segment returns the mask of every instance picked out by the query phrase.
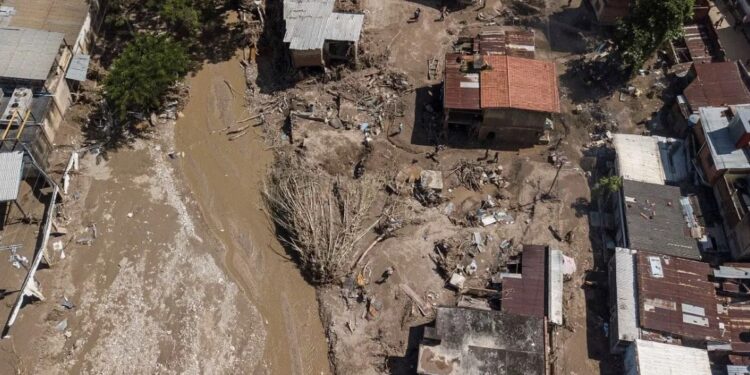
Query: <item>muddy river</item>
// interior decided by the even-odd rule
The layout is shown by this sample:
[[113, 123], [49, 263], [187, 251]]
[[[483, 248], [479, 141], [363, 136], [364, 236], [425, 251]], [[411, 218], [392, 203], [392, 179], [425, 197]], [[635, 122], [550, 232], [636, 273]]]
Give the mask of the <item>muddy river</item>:
[[202, 218], [224, 246], [223, 263], [230, 275], [262, 314], [267, 332], [263, 362], [256, 373], [264, 373], [262, 367], [275, 374], [310, 374], [329, 373], [326, 342], [313, 287], [306, 283], [275, 237], [272, 226], [262, 207], [261, 192], [265, 171], [272, 163], [272, 153], [264, 148], [258, 129], [231, 142], [224, 133], [214, 131], [234, 124], [250, 115], [244, 107], [244, 76], [239, 60], [236, 56], [233, 60], [214, 64], [207, 64], [194, 76], [189, 78], [190, 100], [176, 126], [177, 150], [186, 153], [180, 166], [187, 183], [201, 210]]

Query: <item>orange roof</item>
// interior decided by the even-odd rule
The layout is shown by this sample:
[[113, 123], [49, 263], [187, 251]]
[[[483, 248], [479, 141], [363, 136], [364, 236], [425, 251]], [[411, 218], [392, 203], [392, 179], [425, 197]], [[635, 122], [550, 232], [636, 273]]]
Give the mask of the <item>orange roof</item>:
[[492, 68], [481, 71], [480, 79], [481, 85], [480, 99], [482, 108], [514, 108], [535, 111], [560, 113], [560, 104], [556, 69], [554, 63], [545, 61], [508, 56], [484, 55], [485, 62]]

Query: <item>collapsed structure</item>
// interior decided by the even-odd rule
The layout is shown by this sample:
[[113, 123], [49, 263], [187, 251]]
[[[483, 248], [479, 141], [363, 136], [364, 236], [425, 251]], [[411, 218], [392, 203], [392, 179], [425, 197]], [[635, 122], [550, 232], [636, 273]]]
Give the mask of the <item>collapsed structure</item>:
[[336, 61], [357, 61], [358, 55], [357, 49], [364, 19], [364, 14], [355, 14], [334, 12], [335, 0], [284, 0], [283, 7], [283, 15], [286, 32], [283, 40], [289, 50], [293, 66], [297, 68], [304, 67], [321, 67]]
[[559, 90], [555, 63], [533, 59], [535, 47], [533, 31], [511, 30], [482, 31], [475, 39], [459, 41], [457, 52], [447, 53], [445, 57], [445, 76], [443, 102], [445, 128], [466, 131], [472, 136], [485, 140], [496, 140], [527, 144], [539, 142], [546, 132], [552, 129], [551, 114], [560, 112]]

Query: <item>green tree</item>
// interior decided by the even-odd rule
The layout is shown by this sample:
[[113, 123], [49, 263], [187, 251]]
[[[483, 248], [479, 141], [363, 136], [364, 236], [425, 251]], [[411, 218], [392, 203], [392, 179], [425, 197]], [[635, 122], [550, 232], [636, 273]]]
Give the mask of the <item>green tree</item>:
[[115, 59], [110, 69], [110, 73], [104, 82], [105, 96], [121, 120], [128, 111], [136, 111], [145, 112], [158, 107], [164, 94], [174, 82], [188, 72], [190, 60], [187, 52], [183, 46], [165, 36], [156, 36], [148, 34], [142, 34], [135, 37], [125, 48], [121, 55]]
[[606, 176], [600, 178], [594, 186], [592, 190], [592, 195], [595, 196], [607, 197], [609, 194], [617, 192], [621, 189], [623, 182], [622, 177], [616, 176]]
[[619, 47], [623, 63], [634, 70], [640, 69], [646, 60], [666, 41], [681, 36], [683, 23], [692, 17], [695, 0], [636, 0], [631, 7], [630, 15], [619, 25], [618, 30]]
[[161, 17], [171, 29], [181, 35], [188, 36], [195, 36], [201, 31], [201, 13], [199, 9], [195, 7], [192, 0], [165, 0], [159, 12]]

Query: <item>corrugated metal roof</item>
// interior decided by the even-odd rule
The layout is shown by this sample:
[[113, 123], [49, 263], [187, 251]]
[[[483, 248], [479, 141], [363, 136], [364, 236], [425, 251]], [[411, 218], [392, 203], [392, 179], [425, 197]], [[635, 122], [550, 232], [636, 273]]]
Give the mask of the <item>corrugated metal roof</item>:
[[496, 30], [486, 30], [481, 32], [478, 36], [478, 49], [480, 54], [484, 55], [491, 54], [506, 55], [533, 59], [535, 56], [535, 34], [533, 30], [526, 30], [520, 29], [516, 30], [503, 28]]
[[289, 43], [290, 50], [301, 50], [299, 51], [321, 49], [325, 41], [325, 30], [328, 19], [312, 18], [301, 18], [287, 21], [287, 27], [284, 42]]
[[545, 314], [545, 288], [546, 284], [545, 279], [545, 266], [546, 250], [545, 246], [535, 245], [524, 245], [521, 257], [522, 273], [521, 278], [503, 278], [502, 286], [503, 298], [501, 304], [502, 311], [520, 315], [544, 318]]
[[637, 340], [635, 344], [639, 375], [669, 375], [673, 374], [708, 375], [712, 374], [707, 350], [698, 349], [643, 340]]
[[719, 62], [715, 63], [694, 64], [696, 74], [695, 78], [683, 92], [693, 112], [698, 111], [699, 107], [712, 106], [721, 106], [745, 104], [750, 104], [750, 92], [742, 80], [738, 66], [735, 62]]
[[466, 61], [466, 64], [471, 64], [473, 57], [456, 53], [446, 54], [445, 67], [444, 94], [444, 107], [450, 109], [480, 110], [480, 82], [478, 73], [467, 73], [461, 72], [461, 61]]
[[636, 250], [644, 250], [666, 255], [699, 260], [701, 256], [697, 242], [690, 234], [680, 204], [680, 188], [675, 186], [652, 184], [627, 180], [623, 181], [622, 192], [625, 197], [624, 205], [627, 234], [627, 247]]
[[364, 19], [364, 14], [332, 13], [328, 18], [325, 34], [325, 40], [342, 41], [357, 42], [359, 39]]
[[297, 18], [320, 18], [325, 19], [333, 12], [335, 0], [284, 0], [283, 6], [284, 18], [286, 20]]
[[72, 59], [66, 74], [66, 78], [78, 81], [85, 81], [90, 61], [90, 56], [86, 54], [76, 54]]
[[637, 261], [638, 299], [640, 307], [640, 326], [644, 329], [699, 340], [710, 339], [720, 341], [722, 337], [719, 327], [719, 319], [717, 307], [717, 300], [714, 284], [708, 279], [712, 272], [708, 263], [661, 255], [654, 253], [641, 251], [636, 255]]
[[615, 300], [617, 312], [616, 331], [618, 336], [618, 340], [627, 341], [633, 341], [638, 338], [639, 332], [637, 317], [637, 310], [636, 295], [634, 251], [626, 248], [616, 248], [614, 257], [615, 267], [615, 275], [616, 293]]
[[563, 325], [563, 253], [559, 250], [550, 250], [549, 261], [548, 284], [548, 318], [551, 323], [559, 325]]
[[7, 152], [0, 153], [0, 202], [13, 201], [18, 197], [20, 183], [22, 179], [23, 161], [23, 153], [19, 151]]
[[19, 27], [63, 33], [65, 39], [70, 46], [74, 44], [84, 24], [89, 11], [88, 0], [4, 0], [3, 5], [15, 8], [16, 15], [13, 15], [8, 25], [11, 27]]
[[746, 148], [737, 148], [735, 145], [737, 140], [732, 137], [729, 125], [729, 120], [727, 116], [728, 110], [726, 107], [702, 107], [699, 112], [701, 125], [706, 136], [706, 142], [708, 145], [712, 158], [717, 170], [732, 169], [750, 169], [750, 156]]
[[7, 28], [0, 28], [0, 73], [0, 77], [9, 78], [45, 81], [50, 73], [63, 41], [64, 34], [60, 33], [29, 29]]
[[719, 44], [716, 33], [712, 28], [711, 19], [696, 24], [686, 25], [683, 28], [683, 39], [690, 55], [691, 60], [695, 63], [704, 63], [718, 60], [719, 56], [716, 46]]
[[289, 44], [291, 50], [310, 50], [321, 49], [326, 40], [355, 42], [359, 40], [364, 18], [364, 14], [353, 14], [333, 12], [334, 0], [284, 0], [284, 15], [286, 30], [284, 42]]
[[750, 375], [750, 366], [744, 365], [727, 365], [727, 375]]

